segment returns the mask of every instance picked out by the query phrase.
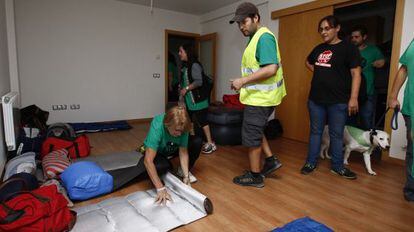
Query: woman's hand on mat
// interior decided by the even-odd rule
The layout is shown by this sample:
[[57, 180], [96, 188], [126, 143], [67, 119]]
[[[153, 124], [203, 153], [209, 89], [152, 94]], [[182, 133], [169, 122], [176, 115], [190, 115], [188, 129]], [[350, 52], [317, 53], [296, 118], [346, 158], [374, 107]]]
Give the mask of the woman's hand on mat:
[[183, 183], [189, 186], [191, 186], [190, 180], [189, 176], [187, 176], [183, 178]]
[[157, 196], [155, 202], [156, 203], [160, 205], [166, 205], [167, 201], [172, 201], [172, 199], [168, 192], [167, 191], [165, 187], [162, 188], [158, 189], [157, 190]]

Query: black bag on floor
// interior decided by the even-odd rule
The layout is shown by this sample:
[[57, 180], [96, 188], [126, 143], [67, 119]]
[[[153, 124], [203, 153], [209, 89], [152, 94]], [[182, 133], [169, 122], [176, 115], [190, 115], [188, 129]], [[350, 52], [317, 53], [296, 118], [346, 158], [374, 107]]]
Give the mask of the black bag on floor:
[[49, 113], [48, 111], [44, 111], [35, 105], [30, 105], [20, 110], [21, 118], [21, 125], [27, 127], [38, 128], [42, 131], [46, 131], [47, 127], [46, 123], [48, 119]]
[[19, 173], [13, 175], [3, 183], [0, 187], [0, 202], [4, 202], [10, 199], [15, 196], [16, 196], [16, 194], [21, 192], [30, 191], [38, 188], [38, 182], [35, 176], [31, 174], [27, 173]]
[[40, 153], [42, 144], [45, 139], [44, 135], [43, 134], [39, 129], [35, 128], [23, 127], [25, 128], [20, 129], [19, 136], [17, 140], [17, 151], [18, 155], [23, 153], [30, 152]]

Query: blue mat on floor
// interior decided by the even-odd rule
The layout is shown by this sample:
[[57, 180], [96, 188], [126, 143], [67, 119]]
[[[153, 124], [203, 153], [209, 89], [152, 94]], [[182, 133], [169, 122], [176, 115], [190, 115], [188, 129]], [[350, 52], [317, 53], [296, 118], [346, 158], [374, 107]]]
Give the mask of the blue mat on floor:
[[304, 218], [297, 219], [287, 224], [282, 227], [275, 228], [272, 232], [333, 232], [333, 230], [326, 226], [308, 217], [304, 217]]
[[110, 122], [90, 123], [69, 123], [73, 128], [77, 134], [82, 133], [87, 133], [100, 132], [118, 130], [125, 130], [133, 128], [126, 122], [128, 121], [113, 121], [115, 122]]

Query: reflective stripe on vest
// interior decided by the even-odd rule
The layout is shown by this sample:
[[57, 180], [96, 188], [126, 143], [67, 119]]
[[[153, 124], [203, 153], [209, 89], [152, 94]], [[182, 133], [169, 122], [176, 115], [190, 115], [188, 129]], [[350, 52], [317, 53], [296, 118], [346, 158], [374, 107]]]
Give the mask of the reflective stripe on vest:
[[274, 90], [280, 87], [283, 83], [283, 79], [282, 79], [276, 83], [272, 84], [254, 84], [246, 85], [245, 88], [249, 90], [269, 91]]

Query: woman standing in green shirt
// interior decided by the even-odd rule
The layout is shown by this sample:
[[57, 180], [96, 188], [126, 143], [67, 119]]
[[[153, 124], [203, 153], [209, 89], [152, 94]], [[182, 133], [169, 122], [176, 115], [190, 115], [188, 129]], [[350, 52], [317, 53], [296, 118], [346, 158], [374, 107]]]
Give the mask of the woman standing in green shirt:
[[155, 116], [151, 123], [150, 129], [144, 142], [145, 155], [144, 156], [144, 164], [148, 174], [157, 191], [156, 203], [165, 204], [167, 200], [171, 200], [171, 197], [161, 181], [154, 162], [161, 163], [168, 163], [171, 168], [171, 164], [168, 159], [174, 156], [178, 155], [180, 160], [181, 174], [184, 183], [188, 185], [192, 182], [196, 181], [195, 177], [188, 171], [192, 168], [199, 156], [202, 142], [200, 138], [188, 135], [191, 128], [191, 123], [187, 113], [184, 107], [176, 106], [168, 110], [167, 113]]
[[207, 116], [209, 104], [209, 91], [205, 91], [203, 84], [206, 85], [203, 81], [203, 70], [201, 65], [197, 58], [192, 44], [185, 44], [179, 47], [179, 56], [181, 61], [183, 61], [182, 76], [180, 83], [181, 85], [180, 96], [184, 98], [184, 101], [191, 119], [198, 127], [202, 128], [207, 141], [207, 143], [202, 147], [202, 152], [208, 154], [217, 150], [216, 144], [212, 141], [210, 129], [207, 119]]
[[413, 152], [414, 120], [414, 40], [412, 40], [410, 44], [400, 59], [401, 66], [397, 73], [396, 77], [393, 84], [392, 90], [390, 94], [388, 102], [388, 106], [393, 109], [400, 106], [400, 103], [397, 98], [399, 92], [402, 86], [408, 77], [408, 80], [405, 88], [403, 102], [403, 106], [401, 111], [404, 117], [407, 129], [407, 140], [406, 159], [405, 157], [406, 165], [406, 183], [403, 190], [404, 196], [407, 201], [414, 201], [414, 167], [413, 158], [414, 152]]

